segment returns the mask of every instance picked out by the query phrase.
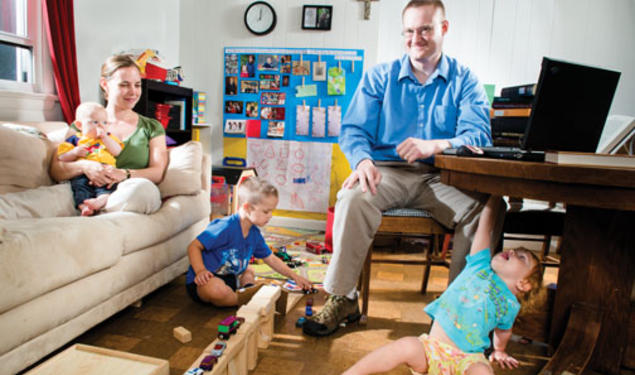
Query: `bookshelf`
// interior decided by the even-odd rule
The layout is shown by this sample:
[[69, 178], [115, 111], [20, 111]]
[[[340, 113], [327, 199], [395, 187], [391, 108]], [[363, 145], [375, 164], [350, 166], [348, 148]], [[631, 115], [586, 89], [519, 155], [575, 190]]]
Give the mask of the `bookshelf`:
[[185, 103], [184, 108], [180, 109], [185, 111], [184, 116], [171, 114], [172, 118], [166, 130], [166, 134], [176, 141], [178, 145], [182, 144], [192, 139], [192, 103], [193, 90], [190, 88], [167, 84], [159, 81], [142, 79], [142, 91], [141, 96], [134, 110], [138, 113], [151, 118], [155, 118], [155, 106], [157, 103], [170, 104], [170, 102], [180, 101]]

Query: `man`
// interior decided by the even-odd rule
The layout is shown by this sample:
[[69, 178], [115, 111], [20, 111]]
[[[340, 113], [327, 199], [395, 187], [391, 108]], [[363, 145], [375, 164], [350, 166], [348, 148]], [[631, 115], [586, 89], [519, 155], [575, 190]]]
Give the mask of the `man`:
[[376, 66], [366, 73], [355, 94], [343, 120], [339, 143], [353, 170], [338, 193], [333, 229], [333, 241], [334, 253], [325, 278], [325, 290], [331, 295], [320, 312], [304, 324], [303, 330], [307, 335], [322, 336], [333, 333], [342, 321], [356, 321], [360, 315], [355, 287], [371, 242], [380, 224], [382, 211], [397, 207], [425, 208], [438, 222], [455, 231], [450, 280], [453, 280], [463, 267], [485, 198], [479, 194], [467, 193], [441, 183], [438, 171], [433, 166], [433, 156], [448, 148], [468, 144], [480, 146], [490, 145], [489, 104], [484, 90], [473, 73], [453, 59], [442, 53], [443, 40], [448, 28], [443, 2], [436, 0], [411, 0], [405, 7], [402, 14], [403, 32], [406, 54], [400, 59]]

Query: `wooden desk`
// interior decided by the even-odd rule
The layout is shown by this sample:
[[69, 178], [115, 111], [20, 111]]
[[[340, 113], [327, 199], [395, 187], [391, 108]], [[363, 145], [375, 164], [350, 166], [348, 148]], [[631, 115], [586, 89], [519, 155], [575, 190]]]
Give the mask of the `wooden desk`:
[[557, 347], [564, 335], [569, 315], [573, 302], [580, 302], [602, 309], [601, 328], [588, 367], [602, 373], [617, 374], [626, 349], [631, 308], [630, 297], [635, 277], [635, 171], [631, 170], [564, 166], [542, 163], [440, 155], [436, 157], [435, 166], [441, 169], [441, 179], [443, 183], [467, 190], [491, 194], [512, 196], [557, 202], [565, 202], [567, 206], [562, 244], [562, 256], [550, 332], [550, 345]]

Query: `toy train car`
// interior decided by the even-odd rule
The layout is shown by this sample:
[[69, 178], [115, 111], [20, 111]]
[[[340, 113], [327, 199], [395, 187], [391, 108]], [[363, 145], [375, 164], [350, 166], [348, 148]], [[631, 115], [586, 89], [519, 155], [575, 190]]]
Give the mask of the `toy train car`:
[[228, 340], [231, 335], [235, 333], [240, 326], [244, 322], [244, 318], [238, 317], [232, 315], [226, 318], [218, 324], [218, 337], [223, 340]]

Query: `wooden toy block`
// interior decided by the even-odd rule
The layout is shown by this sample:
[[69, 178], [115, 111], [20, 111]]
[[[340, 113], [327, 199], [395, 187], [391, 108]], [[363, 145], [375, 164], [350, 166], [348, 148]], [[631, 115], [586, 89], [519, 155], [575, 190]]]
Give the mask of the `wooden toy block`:
[[190, 331], [181, 326], [173, 328], [173, 336], [179, 341], [184, 344], [192, 340], [192, 336]]
[[257, 364], [258, 354], [258, 330], [259, 326], [258, 321], [254, 322], [250, 322], [246, 321], [244, 324], [244, 327], [241, 327], [246, 337], [246, 342], [247, 368], [249, 371], [254, 370]]

